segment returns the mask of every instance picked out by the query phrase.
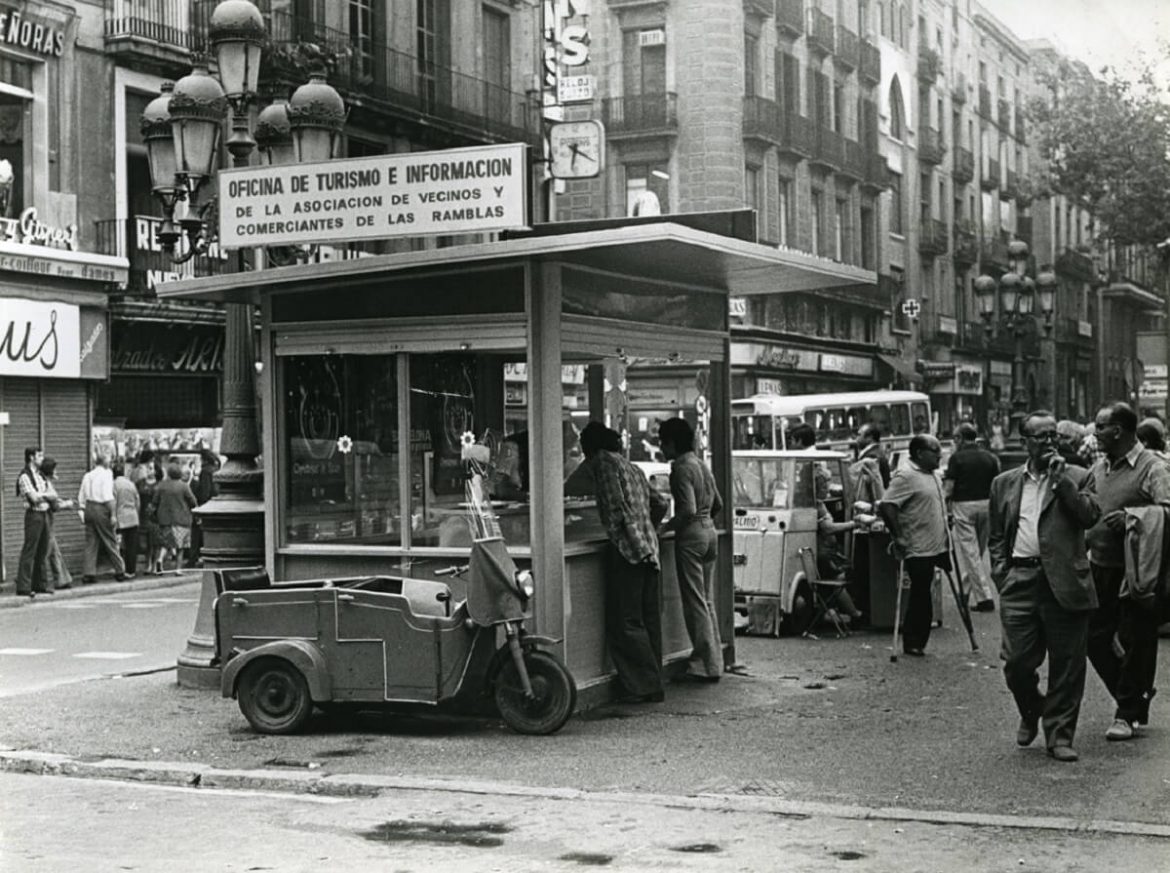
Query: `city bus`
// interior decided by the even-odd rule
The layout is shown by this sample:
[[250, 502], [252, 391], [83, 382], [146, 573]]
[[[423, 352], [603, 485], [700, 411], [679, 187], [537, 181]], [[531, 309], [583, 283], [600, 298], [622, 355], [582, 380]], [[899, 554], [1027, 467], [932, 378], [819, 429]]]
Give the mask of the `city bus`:
[[873, 391], [799, 395], [760, 394], [732, 401], [733, 450], [785, 450], [791, 448], [787, 444], [787, 433], [795, 424], [808, 423], [816, 431], [817, 447], [848, 452], [860, 426], [866, 423], [874, 423], [880, 427], [883, 442], [892, 467], [896, 468], [905, 454], [910, 438], [917, 433], [935, 433], [935, 426], [929, 395], [910, 391], [874, 390]]

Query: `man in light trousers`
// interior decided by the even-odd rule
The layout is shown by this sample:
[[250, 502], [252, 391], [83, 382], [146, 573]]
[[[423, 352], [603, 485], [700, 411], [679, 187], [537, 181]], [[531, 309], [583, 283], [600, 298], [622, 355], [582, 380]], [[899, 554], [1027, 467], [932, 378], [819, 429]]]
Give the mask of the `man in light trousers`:
[[83, 476], [78, 495], [79, 514], [85, 529], [85, 547], [82, 584], [92, 584], [96, 581], [99, 553], [104, 552], [114, 570], [116, 581], [122, 581], [126, 579], [124, 562], [117, 544], [114, 522], [116, 504], [113, 475], [108, 455], [102, 454], [97, 457], [95, 466]]
[[973, 424], [964, 421], [956, 430], [956, 448], [949, 460], [944, 478], [944, 483], [954, 519], [953, 542], [962, 588], [976, 600], [972, 607], [975, 611], [990, 612], [994, 609], [988, 550], [989, 526], [989, 500], [991, 483], [1001, 470], [997, 457], [977, 443], [978, 432]]

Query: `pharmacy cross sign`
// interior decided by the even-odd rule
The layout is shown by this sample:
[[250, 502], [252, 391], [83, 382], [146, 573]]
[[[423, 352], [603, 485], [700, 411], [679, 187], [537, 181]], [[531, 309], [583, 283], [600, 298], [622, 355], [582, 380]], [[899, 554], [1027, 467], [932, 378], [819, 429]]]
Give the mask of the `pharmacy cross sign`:
[[911, 319], [917, 319], [921, 311], [920, 303], [915, 299], [911, 298], [903, 302], [901, 308], [902, 313], [907, 317]]

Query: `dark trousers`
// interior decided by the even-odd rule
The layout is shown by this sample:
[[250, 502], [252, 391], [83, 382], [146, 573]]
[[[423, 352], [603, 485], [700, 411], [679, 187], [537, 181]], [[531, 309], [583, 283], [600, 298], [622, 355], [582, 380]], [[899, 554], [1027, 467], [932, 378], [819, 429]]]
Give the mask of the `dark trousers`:
[[933, 617], [931, 592], [936, 566], [950, 570], [950, 562], [946, 552], [937, 555], [905, 558], [904, 566], [910, 580], [908, 606], [902, 630], [904, 649], [925, 649], [929, 639]]
[[118, 529], [121, 537], [121, 553], [125, 567], [126, 573], [135, 573], [137, 568], [139, 544], [139, 528], [135, 526]]
[[36, 591], [48, 591], [47, 561], [50, 533], [50, 517], [48, 512], [39, 512], [29, 509], [25, 512], [24, 527], [24, 539], [20, 556], [16, 584], [16, 594], [26, 595]]
[[1091, 619], [1089, 635], [1088, 656], [1098, 674], [1117, 703], [1115, 718], [1143, 724], [1148, 722], [1150, 700], [1155, 694], [1154, 685], [1157, 665], [1158, 623], [1156, 613], [1118, 596], [1125, 573], [1124, 568], [1106, 567], [1093, 564], [1091, 568], [1099, 604]]
[[113, 567], [116, 576], [122, 576], [125, 571], [123, 562], [117, 547], [112, 512], [108, 504], [92, 501], [87, 501], [84, 508], [85, 548], [83, 566], [83, 576], [91, 579], [96, 577], [99, 556], [104, 553]]
[[[1052, 591], [1042, 568], [1017, 568], [1010, 570], [1001, 595], [1002, 651], [1004, 676], [1022, 718], [1030, 723], [1041, 718], [1048, 747], [1072, 745], [1082, 700], [1087, 669], [1087, 655], [1091, 610], [1072, 611], [1061, 607]], [[1047, 656], [1048, 662], [1046, 694], [1040, 695], [1038, 669]]]
[[642, 696], [663, 692], [662, 672], [661, 599], [659, 569], [651, 563], [630, 564], [612, 545], [609, 549], [606, 594], [606, 629], [608, 650], [625, 693], [631, 696]]

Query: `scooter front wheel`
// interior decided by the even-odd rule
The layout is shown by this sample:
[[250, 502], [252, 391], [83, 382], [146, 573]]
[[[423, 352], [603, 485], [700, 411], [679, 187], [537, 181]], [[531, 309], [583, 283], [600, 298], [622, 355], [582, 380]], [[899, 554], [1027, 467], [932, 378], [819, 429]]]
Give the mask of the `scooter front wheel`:
[[523, 656], [533, 693], [532, 699], [525, 695], [521, 678], [515, 663], [509, 659], [503, 665], [495, 680], [494, 689], [495, 703], [505, 723], [516, 732], [531, 735], [546, 735], [558, 731], [573, 713], [576, 703], [576, 686], [571, 674], [558, 658], [546, 652], [530, 650], [524, 652]]

